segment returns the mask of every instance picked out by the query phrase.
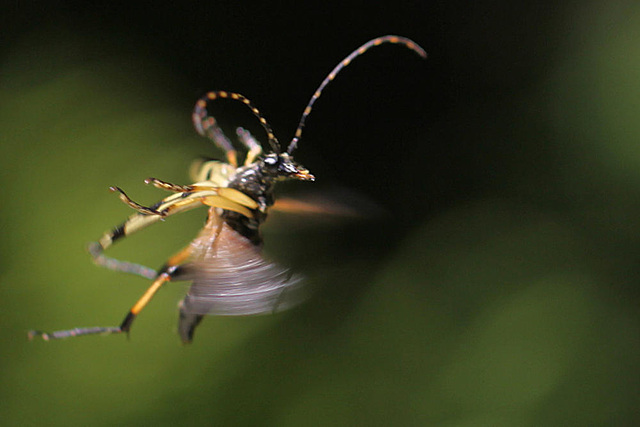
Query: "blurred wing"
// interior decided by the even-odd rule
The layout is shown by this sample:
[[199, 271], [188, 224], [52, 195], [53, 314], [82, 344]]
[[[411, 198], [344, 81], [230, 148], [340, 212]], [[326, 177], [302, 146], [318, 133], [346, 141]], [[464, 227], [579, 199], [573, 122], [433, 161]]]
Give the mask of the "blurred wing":
[[271, 211], [300, 215], [310, 217], [317, 221], [321, 221], [347, 219], [371, 219], [383, 216], [385, 212], [380, 206], [364, 195], [354, 191], [345, 189], [333, 189], [330, 191], [326, 190], [313, 192], [307, 191], [302, 195], [298, 195], [293, 197], [279, 197], [271, 208]]
[[277, 200], [271, 209], [275, 211], [297, 214], [316, 215], [332, 215], [342, 217], [358, 217], [359, 215], [356, 209], [345, 204], [340, 204], [330, 200], [307, 200], [292, 198], [284, 198], [284, 197]]
[[179, 279], [193, 281], [192, 285], [182, 304], [182, 311], [191, 314], [230, 315], [246, 315], [267, 314], [287, 309], [303, 301], [306, 293], [300, 276], [291, 274], [288, 270], [266, 260], [262, 256], [260, 247], [254, 245], [247, 239], [233, 230], [225, 223], [218, 234], [211, 228], [205, 228], [202, 233], [193, 243], [195, 253], [199, 255], [191, 262], [182, 267]]

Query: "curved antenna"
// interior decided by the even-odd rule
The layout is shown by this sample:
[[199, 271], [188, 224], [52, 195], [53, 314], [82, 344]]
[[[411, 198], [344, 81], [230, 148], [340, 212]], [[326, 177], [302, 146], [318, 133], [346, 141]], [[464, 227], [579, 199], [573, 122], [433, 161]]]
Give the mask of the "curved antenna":
[[[223, 91], [213, 91], [208, 93], [197, 101], [195, 105], [192, 117], [195, 128], [200, 135], [207, 136], [212, 139], [218, 144], [215, 139], [210, 135], [210, 129], [214, 128], [216, 121], [212, 116], [209, 116], [206, 108], [209, 101], [220, 99], [227, 99], [238, 100], [247, 106], [258, 119], [263, 128], [267, 134], [269, 143], [272, 149], [276, 153], [281, 153], [281, 148], [279, 142], [275, 136], [271, 127], [259, 111], [248, 98], [238, 93]], [[233, 150], [231, 143], [226, 140], [221, 148]], [[227, 141], [229, 146], [227, 148]]]
[[415, 52], [423, 58], [426, 58], [427, 55], [423, 48], [410, 39], [404, 37], [392, 35], [388, 35], [372, 39], [355, 50], [342, 60], [327, 76], [316, 90], [304, 110], [294, 136], [287, 149], [287, 153], [291, 154], [296, 147], [302, 133], [306, 120], [310, 113], [316, 100], [320, 97], [323, 90], [336, 76], [341, 70], [347, 66], [357, 57], [363, 54], [371, 48], [384, 43], [401, 44]]

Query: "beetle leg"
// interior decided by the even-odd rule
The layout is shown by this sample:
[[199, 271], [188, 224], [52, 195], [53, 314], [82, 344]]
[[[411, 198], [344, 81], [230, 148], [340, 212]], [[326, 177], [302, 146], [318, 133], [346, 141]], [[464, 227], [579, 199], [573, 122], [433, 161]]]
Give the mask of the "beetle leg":
[[65, 330], [56, 331], [49, 333], [35, 330], [29, 331], [28, 336], [30, 340], [37, 336], [41, 336], [46, 341], [54, 339], [61, 339], [71, 337], [101, 334], [115, 334], [129, 332], [132, 324], [136, 317], [161, 287], [165, 283], [171, 280], [172, 276], [176, 270], [176, 267], [160, 274], [159, 274], [152, 284], [143, 295], [129, 311], [120, 326], [112, 327], [98, 327], [76, 328]]
[[[198, 183], [186, 186], [172, 184], [155, 178], [147, 178], [144, 183], [151, 184], [158, 188], [180, 193], [192, 193], [198, 191], [215, 191], [219, 197], [225, 198], [242, 206], [254, 209], [258, 208], [258, 203], [242, 192], [233, 188], [223, 187], [218, 187], [204, 183]], [[127, 198], [127, 204], [133, 203], [138, 211], [141, 206]], [[158, 209], [157, 215], [166, 215], [166, 209]], [[147, 211], [156, 209], [141, 207], [146, 210], [143, 214]], [[124, 193], [118, 189], [122, 195]], [[121, 197], [127, 197], [125, 195]]]
[[178, 304], [179, 310], [178, 332], [181, 339], [184, 344], [192, 343], [196, 327], [200, 324], [204, 317], [204, 315], [191, 313], [186, 310], [185, 307], [188, 302], [188, 295]]
[[200, 206], [204, 204], [237, 212], [249, 217], [253, 216], [251, 210], [257, 208], [257, 203], [240, 191], [228, 188], [219, 188], [200, 186], [193, 186], [194, 191], [187, 193], [180, 193], [169, 196], [153, 206], [145, 209], [162, 213], [158, 215], [138, 213], [131, 216], [123, 223], [103, 235], [97, 243], [100, 248], [94, 246], [90, 251], [98, 264], [105, 265], [99, 260], [100, 254], [115, 242], [165, 218]]
[[133, 274], [143, 277], [147, 279], [152, 279], [156, 277], [157, 273], [155, 269], [143, 265], [120, 260], [110, 257], [105, 256], [103, 253], [104, 249], [99, 242], [91, 242], [87, 249], [92, 257], [95, 264], [110, 270]]
[[249, 149], [245, 159], [245, 166], [250, 164], [254, 162], [257, 157], [263, 152], [262, 147], [257, 141], [251, 134], [252, 133], [241, 127], [236, 128], [236, 133], [241, 142]]
[[[193, 313], [188, 310], [190, 296], [186, 295], [178, 304], [179, 312], [178, 333], [184, 345], [192, 342], [196, 327], [200, 324], [204, 317], [204, 314]], [[209, 219], [214, 219], [214, 222], [208, 223], [207, 227], [211, 224], [215, 229], [212, 235], [211, 247], [215, 247], [224, 224], [221, 218], [215, 214], [215, 210], [211, 207], [209, 215]], [[191, 245], [184, 249], [192, 249]], [[183, 254], [178, 252], [177, 256], [181, 256]], [[184, 261], [185, 257], [180, 259], [180, 262]]]
[[[146, 306], [161, 287], [166, 283], [171, 281], [175, 276], [179, 274], [179, 264], [183, 263], [191, 254], [192, 250], [191, 244], [170, 258], [158, 274], [152, 269], [155, 279], [151, 285], [132, 307], [129, 311], [120, 325], [116, 327], [99, 327], [77, 328], [66, 330], [57, 331], [49, 333], [35, 330], [29, 331], [28, 336], [30, 340], [39, 335], [46, 341], [53, 339], [59, 339], [78, 336], [102, 334], [109, 334], [128, 333], [134, 320], [137, 316]], [[118, 267], [114, 269], [131, 273], [139, 274], [134, 271], [122, 270], [123, 266], [134, 266], [148, 269], [148, 267], [140, 266], [122, 261], [112, 260], [118, 263]], [[102, 256], [101, 253], [97, 257]]]
[[135, 210], [144, 215], [157, 215], [163, 217], [167, 214], [152, 207], [146, 207], [141, 205], [129, 198], [123, 190], [118, 187], [113, 186], [108, 189], [113, 192], [118, 192], [121, 200], [126, 204]]
[[143, 295], [130, 310], [119, 327], [119, 332], [129, 332], [132, 324], [138, 314], [142, 311], [164, 283], [171, 281], [173, 274], [177, 271], [176, 267], [169, 267], [165, 272], [160, 273], [151, 285]]
[[[142, 265], [119, 260], [104, 255], [103, 252], [117, 241], [172, 215], [204, 205], [235, 211], [249, 217], [253, 216], [251, 210], [257, 208], [257, 203], [243, 193], [235, 189], [200, 186], [190, 186], [194, 190], [189, 193], [180, 193], [169, 196], [158, 203], [147, 209], [161, 212], [162, 215], [152, 215], [140, 213], [134, 214], [121, 224], [103, 235], [98, 242], [94, 242], [89, 245], [88, 249], [96, 264], [109, 269], [137, 275], [150, 279], [156, 278], [157, 273], [154, 269]], [[173, 261], [173, 266], [179, 263]]]
[[101, 246], [102, 250], [105, 250], [118, 240], [134, 233], [169, 216], [201, 206], [202, 202], [200, 197], [190, 197], [182, 198], [180, 194], [170, 196], [149, 209], [156, 211], [161, 211], [163, 215], [148, 215], [137, 213], [131, 216], [124, 222], [103, 235], [97, 243]]
[[104, 255], [103, 252], [115, 242], [136, 232], [169, 216], [201, 206], [202, 206], [202, 201], [200, 197], [183, 197], [180, 193], [166, 198], [152, 207], [153, 209], [164, 212], [164, 216], [156, 215], [146, 215], [139, 213], [132, 215], [124, 222], [110, 231], [103, 234], [99, 241], [90, 243], [88, 247], [89, 252], [93, 258], [94, 263], [100, 266], [113, 270], [138, 275], [150, 279], [154, 279], [157, 275], [156, 270], [142, 265], [118, 260]]
[[194, 189], [190, 186], [185, 186], [173, 184], [165, 181], [160, 180], [156, 178], [151, 177], [144, 180], [145, 184], [151, 184], [157, 188], [162, 189], [169, 191], [176, 192], [190, 192]]
[[212, 140], [215, 144], [217, 146], [224, 151], [228, 161], [228, 163], [236, 167], [238, 166], [237, 157], [237, 152], [233, 147], [232, 143], [226, 136], [222, 130], [218, 125], [214, 117], [209, 116], [206, 107], [208, 102], [204, 99], [201, 99], [196, 102], [192, 116], [193, 123], [196, 130], [199, 134], [207, 137]]
[[[57, 331], [49, 333], [35, 330], [28, 333], [30, 339], [40, 335], [44, 340], [59, 339], [77, 336], [104, 334], [116, 334], [130, 331], [131, 326], [136, 317], [154, 296], [164, 283], [171, 281], [173, 277], [179, 274], [179, 265], [191, 255], [191, 246], [187, 247], [169, 259], [166, 265], [157, 273], [151, 268], [137, 264], [121, 261], [106, 256], [102, 253], [116, 241], [171, 215], [203, 205], [235, 211], [247, 216], [252, 216], [251, 208], [258, 205], [253, 200], [237, 190], [226, 188], [217, 188], [201, 186], [188, 193], [179, 193], [168, 197], [152, 207], [144, 207], [134, 202], [121, 190], [117, 189], [123, 201], [138, 211], [123, 223], [111, 231], [104, 234], [99, 241], [91, 244], [89, 250], [96, 264], [115, 270], [155, 279], [151, 285], [138, 301], [133, 305], [120, 325], [115, 327], [97, 327], [79, 328]], [[184, 341], [186, 336], [192, 336], [193, 331], [201, 319], [197, 316], [187, 322], [189, 332], [185, 335], [181, 332]]]

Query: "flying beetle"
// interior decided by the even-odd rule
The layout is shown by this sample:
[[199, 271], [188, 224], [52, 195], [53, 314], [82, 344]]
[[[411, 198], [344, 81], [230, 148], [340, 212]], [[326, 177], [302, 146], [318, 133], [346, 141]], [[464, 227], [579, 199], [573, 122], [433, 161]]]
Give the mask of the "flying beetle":
[[[388, 35], [370, 40], [352, 52], [333, 68], [313, 94], [303, 112], [293, 138], [284, 151], [268, 122], [248, 98], [238, 93], [223, 91], [211, 91], [197, 101], [192, 116], [196, 131], [214, 142], [226, 154], [226, 162], [211, 160], [198, 162], [191, 169], [192, 185], [177, 185], [154, 178], [145, 179], [145, 183], [173, 193], [152, 206], [146, 207], [132, 200], [119, 187], [110, 187], [111, 191], [118, 193], [121, 200], [136, 211], [132, 216], [91, 244], [88, 249], [96, 264], [112, 270], [133, 274], [152, 280], [152, 284], [131, 308], [120, 325], [111, 327], [87, 327], [51, 332], [31, 330], [28, 338], [39, 336], [46, 340], [88, 335], [128, 333], [136, 317], [165, 283], [172, 281], [190, 281], [191, 287], [179, 306], [178, 332], [184, 344], [191, 342], [196, 328], [205, 315], [251, 315], [272, 313], [294, 306], [303, 300], [306, 294], [301, 278], [285, 269], [264, 259], [261, 252], [260, 226], [266, 219], [269, 208], [275, 204], [274, 187], [277, 181], [286, 180], [314, 181], [314, 177], [306, 168], [294, 161], [293, 156], [309, 114], [325, 87], [354, 59], [373, 47], [386, 43], [403, 45], [425, 59], [427, 54], [417, 43], [405, 37]], [[168, 217], [201, 206], [208, 206], [208, 217], [203, 229], [189, 245], [175, 254], [158, 270], [105, 256], [103, 252], [116, 242], [148, 226]], [[247, 130], [239, 127], [236, 131], [239, 141], [247, 150], [243, 166], [238, 163], [238, 152], [207, 110], [208, 103], [219, 99], [228, 99], [241, 102], [249, 108], [266, 133], [270, 151], [265, 153], [261, 145]]]

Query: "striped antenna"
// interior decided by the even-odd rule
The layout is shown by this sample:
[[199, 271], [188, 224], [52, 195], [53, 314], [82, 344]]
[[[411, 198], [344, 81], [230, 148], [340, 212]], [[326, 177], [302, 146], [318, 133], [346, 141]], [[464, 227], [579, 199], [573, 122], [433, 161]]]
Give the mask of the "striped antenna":
[[304, 110], [294, 136], [287, 149], [287, 153], [291, 154], [296, 147], [302, 133], [306, 120], [310, 113], [316, 100], [320, 97], [324, 89], [336, 76], [341, 70], [347, 66], [357, 57], [363, 54], [371, 48], [384, 43], [401, 44], [414, 51], [424, 59], [427, 55], [423, 48], [413, 41], [404, 37], [392, 35], [388, 35], [373, 39], [364, 44], [350, 54], [339, 63], [327, 76], [316, 90]]
[[[258, 119], [267, 134], [269, 143], [273, 151], [277, 154], [281, 152], [280, 144], [275, 136], [271, 127], [258, 109], [252, 103], [249, 99], [242, 95], [237, 93], [224, 91], [213, 91], [208, 93], [197, 101], [192, 116], [195, 128], [199, 134], [210, 137], [210, 128], [214, 127], [216, 123], [215, 119], [209, 115], [206, 108], [209, 101], [220, 99], [227, 99], [238, 100], [247, 106]], [[226, 150], [226, 147], [220, 147]]]

